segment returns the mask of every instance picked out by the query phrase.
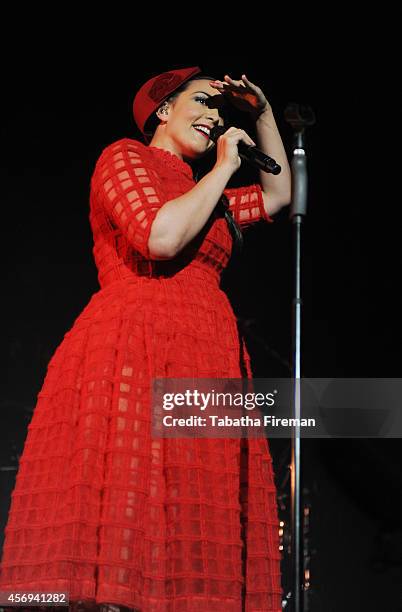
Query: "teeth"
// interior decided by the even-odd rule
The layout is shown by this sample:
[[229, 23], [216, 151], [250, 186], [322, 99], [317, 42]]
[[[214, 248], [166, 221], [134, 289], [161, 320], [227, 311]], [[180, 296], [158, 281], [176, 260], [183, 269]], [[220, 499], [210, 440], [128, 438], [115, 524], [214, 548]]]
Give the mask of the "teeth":
[[193, 126], [197, 131], [201, 131], [207, 135], [209, 136], [210, 134], [210, 129], [206, 127], [196, 125], [198, 126]]

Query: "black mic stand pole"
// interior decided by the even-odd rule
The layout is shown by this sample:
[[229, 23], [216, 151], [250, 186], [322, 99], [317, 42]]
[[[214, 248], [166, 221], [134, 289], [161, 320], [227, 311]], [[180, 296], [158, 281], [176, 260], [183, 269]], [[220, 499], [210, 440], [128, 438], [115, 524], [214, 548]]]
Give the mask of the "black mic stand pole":
[[[294, 128], [294, 140], [293, 157], [291, 161], [292, 183], [292, 193], [289, 219], [293, 225], [294, 281], [294, 294], [292, 310], [292, 371], [294, 382], [294, 397], [293, 416], [296, 420], [296, 425], [301, 417], [300, 381], [301, 375], [301, 227], [303, 219], [307, 211], [307, 190], [308, 182], [306, 156], [304, 145], [304, 132], [306, 127], [315, 123], [314, 113], [310, 108], [292, 103], [285, 108], [285, 120]], [[297, 425], [293, 428], [291, 458], [291, 554], [293, 595], [289, 600], [294, 602], [291, 608], [292, 612], [301, 612], [303, 591], [302, 576], [301, 513], [301, 450], [300, 429]]]

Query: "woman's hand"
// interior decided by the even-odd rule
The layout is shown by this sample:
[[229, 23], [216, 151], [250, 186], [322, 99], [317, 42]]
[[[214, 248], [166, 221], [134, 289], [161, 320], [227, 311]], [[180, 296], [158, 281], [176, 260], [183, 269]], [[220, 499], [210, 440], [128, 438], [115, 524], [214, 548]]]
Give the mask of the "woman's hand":
[[229, 75], [225, 75], [224, 81], [216, 80], [210, 82], [211, 87], [215, 88], [236, 108], [241, 111], [247, 112], [256, 118], [264, 112], [271, 110], [270, 105], [264, 94], [260, 88], [248, 80], [245, 74], [243, 74], [241, 80], [233, 80]]
[[238, 148], [237, 146], [240, 141], [252, 146], [256, 146], [256, 144], [244, 130], [234, 127], [230, 127], [227, 131], [218, 138], [216, 145], [216, 155], [217, 157], [215, 167], [229, 167], [231, 174], [237, 171], [241, 164], [241, 160], [238, 153]]

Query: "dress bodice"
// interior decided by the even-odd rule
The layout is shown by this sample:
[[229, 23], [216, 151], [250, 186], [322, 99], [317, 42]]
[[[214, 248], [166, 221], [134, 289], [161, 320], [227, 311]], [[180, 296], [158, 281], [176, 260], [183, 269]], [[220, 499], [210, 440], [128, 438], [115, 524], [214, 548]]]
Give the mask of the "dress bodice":
[[[232, 246], [232, 238], [223, 214], [214, 211], [202, 230], [174, 259], [157, 261], [150, 258], [148, 243], [152, 223], [163, 204], [182, 195], [193, 188], [195, 183], [191, 166], [171, 152], [126, 138], [113, 143], [104, 149], [97, 162], [91, 181], [90, 206], [90, 220], [94, 242], [93, 252], [101, 287], [128, 276], [169, 276], [185, 270], [187, 275], [194, 268], [210, 272], [212, 277], [219, 279], [230, 258]], [[230, 210], [235, 220], [243, 228], [260, 219], [271, 220], [264, 210], [261, 187], [257, 184], [235, 189], [226, 189], [224, 193], [228, 197]]]

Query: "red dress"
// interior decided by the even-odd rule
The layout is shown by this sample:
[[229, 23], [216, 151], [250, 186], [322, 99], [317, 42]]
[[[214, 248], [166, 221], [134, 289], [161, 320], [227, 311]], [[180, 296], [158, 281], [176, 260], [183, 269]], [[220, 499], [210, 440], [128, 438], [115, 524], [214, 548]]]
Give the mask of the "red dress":
[[[94, 294], [52, 356], [29, 428], [11, 501], [1, 565], [0, 590], [53, 592], [68, 591], [71, 601], [110, 602], [145, 612], [252, 612], [281, 610], [280, 562], [277, 508], [271, 456], [265, 439], [153, 439], [150, 434], [150, 387], [152, 377], [230, 378], [251, 377], [250, 360], [243, 340], [239, 341], [236, 320], [226, 294], [219, 287], [220, 275], [229, 260], [232, 241], [225, 217], [212, 217], [200, 235], [173, 260], [150, 261], [147, 245], [153, 219], [164, 202], [182, 195], [195, 185], [190, 165], [169, 152], [124, 138], [107, 147], [100, 156], [91, 179], [90, 218], [94, 241], [93, 251], [101, 289]], [[225, 190], [235, 219], [243, 227], [262, 218], [271, 221], [264, 211], [260, 185]]]

